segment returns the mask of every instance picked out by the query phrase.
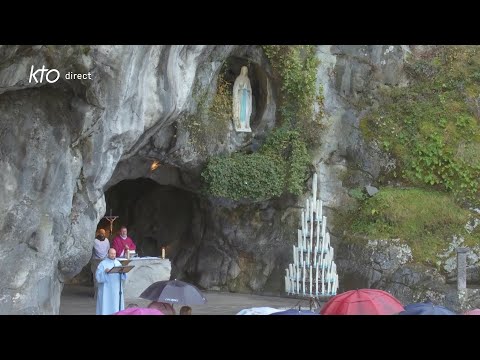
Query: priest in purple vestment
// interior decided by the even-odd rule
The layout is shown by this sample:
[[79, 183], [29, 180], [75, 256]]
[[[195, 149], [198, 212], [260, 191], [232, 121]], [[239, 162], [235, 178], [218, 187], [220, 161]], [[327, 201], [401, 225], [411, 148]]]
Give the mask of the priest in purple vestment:
[[125, 254], [125, 250], [136, 250], [136, 246], [131, 238], [127, 236], [127, 228], [123, 225], [120, 230], [120, 235], [116, 236], [113, 241], [112, 246], [116, 251], [118, 257], [125, 257], [126, 253]]

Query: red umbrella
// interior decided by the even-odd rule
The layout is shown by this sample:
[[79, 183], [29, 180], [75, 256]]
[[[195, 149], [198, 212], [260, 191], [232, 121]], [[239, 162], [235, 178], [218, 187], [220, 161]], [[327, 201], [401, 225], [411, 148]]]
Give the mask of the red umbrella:
[[330, 299], [322, 308], [320, 312], [323, 315], [388, 315], [397, 314], [402, 311], [405, 311], [403, 305], [394, 297], [390, 294], [384, 291], [376, 289], [361, 289], [357, 290], [352, 290], [337, 295]]
[[120, 311], [113, 314], [114, 315], [164, 315], [162, 312], [156, 309], [148, 308], [131, 307]]
[[468, 311], [463, 314], [465, 315], [480, 315], [480, 309], [475, 309]]

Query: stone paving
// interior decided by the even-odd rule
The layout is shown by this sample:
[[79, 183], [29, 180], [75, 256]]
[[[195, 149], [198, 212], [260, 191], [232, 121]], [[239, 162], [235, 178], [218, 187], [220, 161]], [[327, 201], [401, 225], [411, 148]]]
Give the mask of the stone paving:
[[[292, 297], [281, 297], [254, 295], [231, 293], [206, 291], [204, 293], [208, 300], [207, 304], [191, 306], [193, 315], [234, 315], [241, 310], [246, 308], [267, 306], [282, 309], [286, 309], [300, 305], [304, 309], [308, 309], [308, 301]], [[93, 298], [93, 288], [88, 286], [74, 285], [65, 285], [61, 298], [60, 315], [95, 315], [95, 301]], [[126, 299], [125, 303], [126, 307], [129, 303], [134, 303], [142, 307], [148, 305], [149, 301], [139, 298]], [[179, 308], [178, 305], [175, 308], [178, 314]]]

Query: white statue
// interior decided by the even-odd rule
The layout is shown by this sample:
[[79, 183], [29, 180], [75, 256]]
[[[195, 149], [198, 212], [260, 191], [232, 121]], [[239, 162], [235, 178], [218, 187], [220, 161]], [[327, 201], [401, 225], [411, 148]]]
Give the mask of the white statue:
[[234, 83], [233, 90], [233, 120], [236, 131], [243, 132], [251, 132], [250, 123], [250, 119], [252, 111], [252, 91], [249, 78], [247, 77], [248, 69], [246, 66], [242, 66], [240, 75], [236, 79]]

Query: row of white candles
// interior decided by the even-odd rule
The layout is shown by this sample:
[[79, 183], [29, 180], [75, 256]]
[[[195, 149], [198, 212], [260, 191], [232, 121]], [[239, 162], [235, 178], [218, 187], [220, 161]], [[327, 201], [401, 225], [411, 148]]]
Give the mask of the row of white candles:
[[301, 229], [298, 230], [297, 237], [298, 242], [297, 247], [293, 244], [293, 251], [294, 263], [289, 265], [289, 269], [286, 269], [285, 284], [285, 289], [287, 293], [292, 294], [317, 295], [335, 295], [338, 288], [338, 275], [336, 271], [336, 265], [333, 260], [333, 249], [330, 245], [330, 237], [326, 230], [326, 218], [323, 214], [323, 201], [317, 198], [317, 174], [314, 174], [312, 185], [312, 198], [306, 200], [306, 206], [301, 215]]
[[323, 258], [327, 256], [327, 262], [333, 259], [333, 249], [330, 245], [330, 236], [328, 232], [322, 238], [321, 244], [319, 240], [315, 242], [311, 241], [307, 241], [305, 245], [301, 242], [299, 236], [298, 246], [293, 245], [293, 256], [294, 264], [302, 263], [305, 258], [308, 267], [312, 262], [315, 267], [319, 258], [323, 265]]
[[315, 296], [322, 295], [335, 295], [338, 289], [338, 275], [336, 272], [336, 265], [333, 261], [328, 269], [310, 266], [306, 268], [305, 262], [301, 268], [292, 267], [292, 264], [288, 264], [290, 268], [286, 269], [285, 284], [285, 291], [289, 294], [299, 294]]
[[[308, 275], [308, 271], [310, 268], [310, 273], [312, 272], [320, 274], [320, 269], [322, 274], [321, 279], [322, 282], [332, 282], [336, 274], [336, 264], [332, 261], [326, 267], [322, 268], [318, 266], [314, 267], [315, 266], [307, 266], [305, 262], [304, 262], [302, 267], [294, 267], [293, 264], [289, 264], [289, 268], [285, 269], [286, 271], [286, 277], [290, 279], [299, 280], [307, 277]], [[307, 278], [306, 282], [309, 282]]]

